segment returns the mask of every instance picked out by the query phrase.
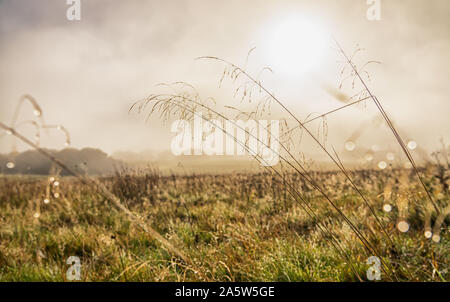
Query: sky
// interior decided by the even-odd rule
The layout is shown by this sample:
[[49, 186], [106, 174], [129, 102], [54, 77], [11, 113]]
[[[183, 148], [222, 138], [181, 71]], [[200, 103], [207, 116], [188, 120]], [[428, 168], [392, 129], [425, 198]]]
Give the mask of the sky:
[[[274, 72], [263, 77], [270, 90], [275, 92], [292, 112], [303, 119], [310, 114], [319, 114], [343, 105], [323, 87], [339, 88], [342, 57], [336, 49], [333, 36], [349, 54], [359, 47], [364, 48], [354, 59], [360, 63], [374, 60], [382, 62], [366, 66], [371, 78], [368, 84], [406, 139], [412, 139], [429, 151], [439, 147], [441, 138], [449, 142], [450, 50], [450, 0], [381, 0], [380, 20], [370, 21], [366, 15], [369, 6], [365, 0], [227, 1], [157, 1], [81, 0], [81, 20], [69, 21], [65, 15], [69, 6], [63, 0], [0, 0], [0, 121], [9, 124], [19, 98], [26, 93], [32, 95], [41, 106], [46, 123], [63, 125], [70, 132], [72, 148], [92, 147], [99, 148], [111, 154], [117, 151], [168, 150], [174, 134], [170, 132], [170, 125], [156, 119], [145, 122], [143, 116], [127, 112], [133, 103], [159, 90], [158, 83], [189, 82], [205, 97], [214, 96], [220, 106], [240, 104], [230, 93], [231, 86], [217, 87], [224, 67], [216, 62], [194, 59], [200, 56], [216, 56], [241, 65], [245, 64], [248, 51], [256, 46], [248, 60], [249, 71], [256, 74], [265, 66], [270, 66]], [[377, 114], [376, 108], [368, 103], [336, 114], [328, 118], [330, 143], [340, 148], [351, 134]], [[389, 145], [393, 143], [392, 136], [384, 127], [368, 127], [365, 144]], [[64, 137], [58, 131], [50, 130], [42, 136], [41, 145], [51, 148], [64, 148]], [[33, 119], [31, 107], [25, 103], [19, 117], [20, 121]], [[0, 154], [11, 150], [11, 139], [0, 137]], [[347, 95], [355, 94], [347, 80], [340, 91]], [[22, 130], [27, 136], [33, 134], [25, 125]]]

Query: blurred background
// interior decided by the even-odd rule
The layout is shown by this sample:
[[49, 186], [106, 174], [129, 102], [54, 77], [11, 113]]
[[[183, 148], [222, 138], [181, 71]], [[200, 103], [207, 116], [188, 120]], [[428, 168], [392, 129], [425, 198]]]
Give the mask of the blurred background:
[[[265, 74], [262, 78], [266, 86], [278, 96], [294, 114], [302, 119], [331, 110], [344, 104], [337, 95], [351, 96], [357, 92], [347, 80], [340, 89], [342, 58], [333, 41], [333, 36], [350, 55], [359, 47], [364, 48], [354, 59], [361, 64], [374, 59], [382, 63], [367, 66], [370, 77], [369, 84], [406, 140], [413, 140], [428, 153], [441, 147], [441, 139], [448, 142], [450, 126], [448, 114], [450, 108], [449, 95], [450, 52], [449, 27], [450, 2], [446, 0], [381, 0], [380, 21], [371, 21], [366, 17], [369, 6], [365, 0], [271, 1], [156, 1], [81, 0], [81, 21], [70, 21], [65, 17], [68, 6], [65, 1], [47, 0], [2, 0], [0, 6], [0, 120], [9, 125], [19, 99], [25, 93], [32, 95], [42, 108], [44, 121], [63, 126], [70, 132], [72, 148], [96, 148], [117, 159], [135, 162], [170, 158], [170, 142], [174, 135], [170, 130], [170, 124], [153, 119], [146, 123], [144, 117], [127, 112], [133, 103], [159, 90], [156, 84], [185, 81], [195, 86], [202, 97], [215, 97], [219, 107], [239, 105], [230, 86], [218, 87], [224, 66], [213, 62], [194, 59], [200, 56], [216, 56], [247, 67], [251, 74], [258, 74], [263, 67], [270, 66], [274, 72]], [[367, 148], [387, 150], [396, 146], [393, 136], [383, 124], [372, 123], [379, 111], [369, 102], [361, 106], [351, 107], [327, 118], [328, 133], [327, 143], [339, 150], [343, 149], [348, 138], [360, 129], [365, 133], [357, 144]], [[64, 149], [65, 139], [61, 132], [49, 130], [41, 135], [41, 146], [53, 149]], [[18, 119], [23, 121], [34, 118], [32, 107], [25, 102]], [[7, 154], [12, 151], [11, 137], [1, 137], [0, 153]], [[317, 149], [305, 140], [301, 150], [314, 158]], [[19, 131], [32, 138], [33, 128], [25, 125]], [[18, 142], [17, 151], [24, 151], [28, 147]], [[319, 121], [310, 127], [315, 131], [321, 126]], [[250, 56], [246, 64], [247, 53], [254, 48]], [[273, 105], [274, 117], [278, 109]]]

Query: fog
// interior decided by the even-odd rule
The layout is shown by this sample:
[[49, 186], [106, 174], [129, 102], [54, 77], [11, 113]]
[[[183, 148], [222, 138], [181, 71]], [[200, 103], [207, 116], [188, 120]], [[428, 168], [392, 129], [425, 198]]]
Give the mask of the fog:
[[[91, 147], [101, 149], [110, 154], [119, 151], [169, 150], [172, 136], [169, 123], [162, 123], [156, 119], [146, 123], [144, 117], [127, 112], [134, 102], [158, 90], [157, 83], [183, 81], [193, 84], [203, 97], [214, 96], [220, 106], [236, 103], [227, 87], [218, 88], [222, 66], [215, 63], [195, 60], [198, 56], [213, 55], [244, 65], [248, 51], [256, 46], [250, 58], [250, 69], [255, 72], [268, 65], [273, 67], [274, 73], [267, 77], [267, 83], [296, 115], [305, 118], [311, 113], [321, 113], [343, 105], [324, 88], [324, 84], [337, 89], [340, 81], [340, 58], [331, 38], [325, 55], [312, 70], [300, 76], [276, 66], [278, 57], [269, 54], [271, 29], [287, 17], [314, 19], [329, 36], [334, 36], [350, 54], [358, 45], [365, 49], [358, 58], [361, 62], [374, 59], [382, 63], [370, 65], [370, 86], [406, 138], [412, 138], [428, 152], [439, 147], [441, 137], [448, 142], [450, 126], [448, 114], [450, 108], [448, 79], [450, 74], [449, 1], [385, 0], [381, 2], [381, 21], [369, 21], [366, 17], [367, 5], [365, 0], [273, 1], [156, 1], [81, 0], [81, 21], [67, 21], [65, 1], [53, 0], [30, 1], [22, 0], [3, 0], [0, 4], [0, 121], [9, 124], [18, 99], [27, 92], [40, 103], [46, 123], [63, 125], [70, 133], [73, 148]], [[340, 112], [328, 119], [330, 144], [342, 148], [345, 140], [365, 122], [377, 115], [376, 108], [369, 104]], [[366, 130], [364, 144], [394, 145], [392, 134], [387, 131], [373, 127]], [[41, 145], [49, 148], [64, 149], [64, 140], [56, 130], [42, 134]], [[11, 138], [1, 137], [0, 153], [11, 152]], [[25, 103], [19, 120], [27, 120], [33, 117], [31, 107]], [[353, 95], [352, 86], [347, 83], [340, 91], [346, 95]], [[33, 130], [23, 127], [23, 133], [30, 136]], [[27, 149], [25, 145], [19, 144], [19, 150]], [[293, 62], [292, 69], [302, 68]]]

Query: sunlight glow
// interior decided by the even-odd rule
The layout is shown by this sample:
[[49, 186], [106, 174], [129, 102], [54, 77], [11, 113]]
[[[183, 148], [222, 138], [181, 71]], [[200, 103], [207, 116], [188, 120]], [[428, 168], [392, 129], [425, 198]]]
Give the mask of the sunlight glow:
[[330, 44], [329, 38], [319, 22], [315, 20], [301, 16], [297, 16], [284, 19], [270, 26], [265, 38], [267, 44], [266, 48], [268, 52], [269, 61], [268, 65], [276, 71], [280, 71], [288, 74], [292, 76], [301, 76], [318, 67], [325, 54], [325, 52]]

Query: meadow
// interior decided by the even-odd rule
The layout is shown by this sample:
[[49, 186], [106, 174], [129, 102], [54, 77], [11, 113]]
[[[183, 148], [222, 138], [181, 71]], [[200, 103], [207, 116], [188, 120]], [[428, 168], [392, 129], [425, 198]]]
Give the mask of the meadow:
[[[205, 98], [189, 83], [162, 84], [169, 92], [150, 95], [132, 104], [128, 111], [149, 118], [154, 115], [159, 121], [182, 120], [187, 124], [201, 120], [210, 126], [198, 138], [220, 135], [251, 156], [260, 169], [244, 172], [241, 167], [241, 172], [201, 172], [192, 173], [177, 165], [184, 173], [166, 173], [154, 168], [118, 168], [114, 175], [92, 177], [85, 162], [71, 162], [40, 146], [40, 131], [51, 126], [43, 122], [41, 107], [33, 97], [26, 95], [20, 99], [16, 113], [25, 100], [31, 104], [40, 122], [33, 121], [36, 132], [34, 141], [17, 131], [16, 114], [10, 126], [0, 122], [3, 132], [33, 149], [53, 165], [48, 176], [0, 175], [0, 281], [67, 281], [68, 259], [79, 256], [81, 267], [81, 281], [399, 281], [447, 281], [449, 258], [449, 148], [442, 138], [442, 149], [431, 154], [397, 127], [367, 83], [370, 77], [365, 68], [372, 60], [359, 67], [352, 61], [359, 49], [348, 56], [336, 40], [336, 47], [344, 59], [339, 87], [351, 81], [352, 91], [350, 95], [333, 90], [329, 92], [341, 105], [322, 114], [309, 114], [305, 120], [298, 116], [259, 79], [261, 73], [272, 69], [265, 67], [256, 76], [244, 68], [217, 57], [199, 57], [220, 64], [224, 69], [219, 84], [231, 81], [235, 97], [243, 107], [217, 105], [214, 98]], [[328, 117], [352, 106], [363, 107], [369, 103], [376, 111], [373, 120], [387, 131], [384, 141], [394, 138], [395, 148], [386, 143], [381, 151], [374, 141], [369, 148], [359, 138], [371, 139], [367, 126], [355, 127], [354, 133], [341, 144], [347, 149], [339, 153], [327, 139], [338, 135], [339, 130], [328, 126]], [[235, 120], [270, 120], [279, 119], [279, 127], [266, 126], [259, 128], [266, 137]], [[306, 144], [327, 162], [328, 169], [319, 168], [303, 151]], [[8, 173], [22, 168], [16, 151], [6, 156]], [[70, 136], [63, 126], [53, 126], [66, 135], [66, 145], [70, 145]], [[228, 132], [228, 124], [235, 128]]]
[[[87, 186], [76, 177], [0, 176], [0, 281], [66, 281], [67, 259], [71, 256], [81, 257], [81, 281], [367, 281], [367, 269], [372, 265], [366, 261], [371, 254], [345, 220], [349, 219], [382, 259], [381, 281], [445, 281], [449, 279], [449, 261], [448, 218], [438, 215], [428, 204], [413, 171], [409, 169], [359, 170], [349, 172], [364, 195], [372, 203], [379, 225], [358, 194], [351, 190], [347, 179], [340, 171], [310, 172], [311, 177], [321, 185], [342, 213], [330, 207], [328, 201], [296, 173], [284, 173], [282, 180], [267, 172], [189, 175], [165, 175], [154, 169], [121, 171], [110, 177], [100, 177], [96, 180], [118, 197], [127, 209], [139, 216], [189, 260], [181, 259], [127, 217], [126, 213], [115, 207], [93, 187]], [[439, 179], [438, 166], [429, 165], [420, 170], [427, 187], [440, 207], [448, 203], [448, 188]], [[308, 211], [288, 191], [289, 186], [295, 187], [309, 206]], [[427, 230], [433, 234], [423, 234]]]

